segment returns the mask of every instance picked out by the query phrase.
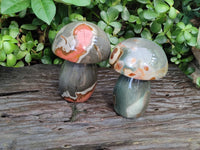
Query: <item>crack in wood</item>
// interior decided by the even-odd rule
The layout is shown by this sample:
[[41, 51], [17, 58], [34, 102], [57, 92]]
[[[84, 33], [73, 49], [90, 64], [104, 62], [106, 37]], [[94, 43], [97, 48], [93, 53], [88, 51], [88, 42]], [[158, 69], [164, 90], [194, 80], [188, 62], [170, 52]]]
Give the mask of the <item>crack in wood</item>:
[[[73, 104], [72, 106], [71, 104], [72, 114], [70, 118], [69, 122], [74, 122], [76, 119], [77, 114], [81, 112], [77, 109], [76, 104], [77, 103], [73, 103]], [[68, 122], [68, 121], [67, 120], [67, 122]]]
[[40, 91], [38, 90], [32, 90], [28, 91], [19, 91], [6, 93], [0, 93], [0, 97], [3, 96], [8, 96], [20, 94], [31, 93], [35, 93]]
[[0, 116], [1, 118], [5, 118], [10, 117], [10, 115], [6, 113], [2, 113]]

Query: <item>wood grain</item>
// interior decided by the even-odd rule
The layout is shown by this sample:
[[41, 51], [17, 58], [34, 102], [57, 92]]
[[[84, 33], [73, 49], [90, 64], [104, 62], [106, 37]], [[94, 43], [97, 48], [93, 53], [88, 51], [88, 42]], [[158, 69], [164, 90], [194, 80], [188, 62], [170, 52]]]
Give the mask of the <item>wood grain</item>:
[[196, 150], [200, 149], [200, 92], [184, 74], [174, 65], [170, 65], [168, 75], [162, 79], [151, 82], [151, 100], [147, 110], [143, 117], [136, 119], [126, 119], [119, 116], [113, 111], [112, 95], [112, 91], [119, 74], [114, 72], [113, 69], [98, 69], [98, 83], [95, 91], [91, 98], [86, 102], [77, 104], [69, 103], [65, 101], [59, 96], [58, 89], [58, 77], [61, 66], [51, 65], [35, 65], [22, 68], [10, 68], [0, 67], [0, 149], [4, 150], [8, 149], [25, 150], [55, 149], [62, 150], [66, 149], [79, 150], [131, 150], [135, 149], [142, 150], [146, 149], [163, 150], [171, 149], [178, 150]]

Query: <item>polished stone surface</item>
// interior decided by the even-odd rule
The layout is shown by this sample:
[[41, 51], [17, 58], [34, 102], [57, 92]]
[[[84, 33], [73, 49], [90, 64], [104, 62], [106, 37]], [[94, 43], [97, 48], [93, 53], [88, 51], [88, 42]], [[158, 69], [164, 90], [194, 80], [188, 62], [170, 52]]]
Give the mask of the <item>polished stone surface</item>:
[[77, 21], [68, 24], [65, 26], [60, 30], [55, 38], [52, 48], [53, 52], [58, 56], [66, 60], [77, 63], [85, 63], [89, 64], [96, 63], [100, 62], [109, 58], [111, 48], [110, 46], [110, 42], [107, 36], [103, 30], [102, 30], [96, 25], [92, 23], [85, 21]]
[[110, 57], [109, 61], [111, 65], [113, 65], [114, 69], [118, 72], [125, 75], [125, 76], [141, 80], [153, 80], [161, 78], [166, 75], [168, 68], [168, 61], [165, 53], [163, 49], [158, 45], [156, 43], [146, 39], [140, 38], [130, 38], [118, 44], [114, 49]]
[[116, 83], [113, 94], [114, 104], [114, 108], [117, 113], [122, 116], [126, 118], [136, 118], [142, 115], [145, 111], [148, 105], [150, 97], [150, 81], [146, 81], [138, 80], [124, 76], [125, 75], [120, 75]]
[[95, 88], [97, 81], [96, 69], [96, 65], [94, 64], [78, 64], [67, 61], [65, 61], [62, 66], [59, 79], [59, 89], [62, 97], [68, 101], [73, 102], [83, 102], [89, 99], [93, 92]]

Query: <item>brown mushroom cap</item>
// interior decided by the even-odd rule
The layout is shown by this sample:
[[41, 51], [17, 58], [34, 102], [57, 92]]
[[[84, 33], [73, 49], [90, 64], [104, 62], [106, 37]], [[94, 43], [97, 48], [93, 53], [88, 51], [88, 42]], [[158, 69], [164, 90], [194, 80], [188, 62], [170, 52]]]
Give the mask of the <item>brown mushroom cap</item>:
[[85, 21], [76, 21], [78, 22], [73, 22], [68, 24], [61, 29], [56, 36], [56, 37], [53, 43], [52, 50], [59, 57], [72, 62], [79, 63], [85, 63], [89, 64], [101, 62], [102, 61], [108, 59], [110, 52], [111, 48], [110, 46], [110, 42], [107, 36], [103, 30], [102, 30], [96, 25], [92, 23]]

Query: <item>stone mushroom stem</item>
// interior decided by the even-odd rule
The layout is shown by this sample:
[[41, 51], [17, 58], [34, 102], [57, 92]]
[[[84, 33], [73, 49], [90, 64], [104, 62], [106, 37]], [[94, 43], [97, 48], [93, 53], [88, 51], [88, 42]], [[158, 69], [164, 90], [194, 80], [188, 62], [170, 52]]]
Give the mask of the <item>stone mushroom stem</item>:
[[97, 73], [96, 64], [79, 64], [67, 61], [65, 61], [62, 66], [59, 79], [59, 90], [61, 94], [62, 97], [66, 100], [70, 102], [84, 102], [89, 99], [94, 91], [97, 81]]
[[150, 98], [150, 81], [139, 80], [127, 77], [123, 75], [120, 75], [115, 85], [113, 93], [114, 97], [114, 108], [117, 114], [118, 114], [126, 118], [136, 118], [142, 115], [145, 111], [148, 105]]

